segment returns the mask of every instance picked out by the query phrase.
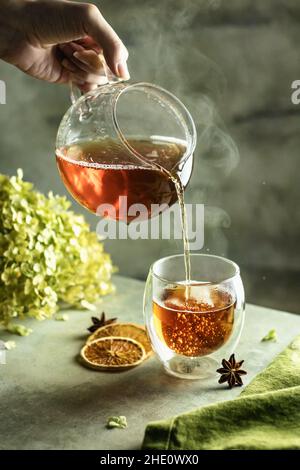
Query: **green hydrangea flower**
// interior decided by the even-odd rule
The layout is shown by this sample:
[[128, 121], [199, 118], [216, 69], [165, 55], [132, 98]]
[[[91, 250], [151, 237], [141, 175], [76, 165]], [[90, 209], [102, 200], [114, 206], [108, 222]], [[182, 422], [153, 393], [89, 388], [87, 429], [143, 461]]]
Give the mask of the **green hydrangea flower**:
[[23, 170], [18, 170], [17, 176], [8, 177], [0, 173], [0, 322], [11, 331], [16, 330], [13, 320], [31, 317], [41, 320], [52, 316], [58, 309], [58, 302], [62, 301], [77, 308], [84, 308], [98, 300], [100, 296], [105, 295], [113, 291], [111, 276], [114, 270], [110, 256], [104, 252], [103, 244], [99, 242], [96, 233], [91, 232], [83, 217], [69, 210], [70, 204], [65, 197], [55, 196], [51, 193], [47, 197], [34, 189], [31, 183], [23, 181]]

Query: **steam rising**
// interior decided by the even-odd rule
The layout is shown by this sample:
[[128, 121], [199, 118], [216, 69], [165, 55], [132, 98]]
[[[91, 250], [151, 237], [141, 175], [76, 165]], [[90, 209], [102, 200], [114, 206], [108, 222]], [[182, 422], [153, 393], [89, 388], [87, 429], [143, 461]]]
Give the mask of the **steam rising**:
[[[213, 11], [219, 8], [221, 2], [217, 0], [164, 1], [159, 4], [149, 0], [143, 4], [143, 19], [133, 3], [129, 5], [126, 25], [122, 27], [129, 33], [128, 44], [130, 51], [129, 65], [134, 80], [152, 82], [165, 88], [172, 92], [186, 105], [193, 117], [197, 128], [198, 141], [195, 153], [194, 171], [185, 195], [186, 203], [205, 203], [205, 213], [206, 239], [203, 249], [225, 255], [227, 250], [226, 230], [230, 225], [230, 216], [223, 207], [217, 207], [214, 200], [215, 193], [219, 192], [225, 179], [231, 177], [233, 171], [239, 163], [239, 154], [236, 144], [226, 130], [218, 111], [218, 102], [226, 92], [226, 80], [218, 65], [204, 55], [205, 45], [190, 40], [196, 28], [194, 22], [200, 11], [209, 9]], [[171, 242], [162, 241], [160, 251], [155, 257], [173, 252], [170, 242], [176, 246], [178, 252], [182, 252], [182, 242], [178, 241]]]

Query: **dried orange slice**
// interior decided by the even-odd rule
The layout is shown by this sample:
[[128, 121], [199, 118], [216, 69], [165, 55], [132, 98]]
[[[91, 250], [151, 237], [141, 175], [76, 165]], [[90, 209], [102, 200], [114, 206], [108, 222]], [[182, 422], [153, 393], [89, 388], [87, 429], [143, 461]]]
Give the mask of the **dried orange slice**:
[[94, 369], [101, 370], [124, 370], [138, 365], [144, 360], [146, 355], [144, 347], [137, 341], [130, 338], [111, 336], [100, 338], [86, 344], [81, 350], [80, 355], [85, 365]]
[[95, 339], [109, 336], [125, 337], [136, 340], [144, 347], [146, 354], [146, 359], [153, 353], [152, 348], [147, 335], [146, 331], [144, 327], [140, 325], [132, 323], [114, 323], [99, 328], [91, 335], [88, 337], [87, 342], [88, 343], [95, 340]]

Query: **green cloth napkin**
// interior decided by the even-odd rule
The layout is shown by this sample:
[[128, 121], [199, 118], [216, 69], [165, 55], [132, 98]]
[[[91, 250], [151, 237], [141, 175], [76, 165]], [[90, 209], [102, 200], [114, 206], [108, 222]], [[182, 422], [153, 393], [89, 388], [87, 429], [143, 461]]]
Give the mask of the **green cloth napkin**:
[[146, 429], [143, 445], [143, 449], [172, 450], [214, 450], [237, 449], [300, 449], [300, 335], [284, 351], [277, 356], [273, 362], [248, 385], [238, 398], [228, 401], [206, 406], [165, 421], [149, 423]]

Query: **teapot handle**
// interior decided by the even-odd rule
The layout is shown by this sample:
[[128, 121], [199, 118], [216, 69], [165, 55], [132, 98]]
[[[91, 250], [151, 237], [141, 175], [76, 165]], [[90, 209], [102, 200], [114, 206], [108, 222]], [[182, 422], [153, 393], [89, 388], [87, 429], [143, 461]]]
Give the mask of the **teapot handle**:
[[[99, 57], [103, 65], [104, 73], [107, 79], [107, 82], [97, 86], [100, 87], [109, 84], [113, 84], [124, 81], [124, 79], [120, 78], [113, 74], [109, 67], [108, 66], [104, 57], [102, 53], [101, 54], [100, 52]], [[71, 103], [73, 104], [84, 94], [71, 80], [70, 82], [70, 95]]]

